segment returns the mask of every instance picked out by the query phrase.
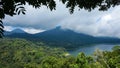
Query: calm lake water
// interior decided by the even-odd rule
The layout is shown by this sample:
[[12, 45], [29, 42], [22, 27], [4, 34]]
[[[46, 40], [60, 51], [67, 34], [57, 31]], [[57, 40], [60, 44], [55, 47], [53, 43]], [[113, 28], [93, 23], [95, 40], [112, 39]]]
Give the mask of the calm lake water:
[[[117, 45], [115, 44], [114, 45], [112, 44], [97, 44], [95, 45], [87, 45], [81, 46], [77, 49], [72, 51], [69, 51], [70, 54], [76, 56], [78, 53], [83, 52], [87, 55], [89, 55], [93, 54], [93, 52], [97, 49], [103, 50], [103, 51], [107, 50], [108, 51], [112, 50], [113, 47]], [[120, 44], [117, 44], [118, 45], [120, 46]]]

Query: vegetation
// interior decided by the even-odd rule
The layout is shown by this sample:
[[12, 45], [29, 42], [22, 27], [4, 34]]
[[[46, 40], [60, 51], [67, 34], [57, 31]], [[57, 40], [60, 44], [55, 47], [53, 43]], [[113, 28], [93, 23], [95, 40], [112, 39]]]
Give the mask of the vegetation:
[[60, 48], [51, 48], [47, 46], [43, 43], [42, 42], [35, 44], [33, 44], [33, 43], [23, 39], [10, 39], [6, 38], [4, 39], [0, 39], [0, 68], [120, 68], [120, 46], [115, 46], [112, 51], [104, 51], [96, 50], [93, 56], [87, 56], [83, 53], [79, 53], [78, 56], [74, 57], [68, 54], [65, 50], [66, 49]]

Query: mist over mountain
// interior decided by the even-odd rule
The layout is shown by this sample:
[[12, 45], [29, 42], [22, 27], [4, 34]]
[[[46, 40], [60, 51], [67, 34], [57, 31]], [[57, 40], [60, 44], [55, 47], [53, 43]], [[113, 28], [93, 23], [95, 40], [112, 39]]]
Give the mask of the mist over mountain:
[[6, 35], [6, 37], [17, 38], [22, 38], [30, 40], [36, 42], [42, 41], [46, 43], [50, 46], [60, 47], [71, 48], [75, 48], [82, 45], [99, 44], [116, 44], [120, 43], [120, 39], [119, 38], [105, 37], [96, 37], [81, 33], [78, 33], [73, 31], [69, 29], [63, 29], [59, 26], [55, 28], [50, 30], [45, 31], [40, 33], [34, 34], [29, 34], [20, 29], [16, 29], [10, 32], [12, 33], [8, 35]]

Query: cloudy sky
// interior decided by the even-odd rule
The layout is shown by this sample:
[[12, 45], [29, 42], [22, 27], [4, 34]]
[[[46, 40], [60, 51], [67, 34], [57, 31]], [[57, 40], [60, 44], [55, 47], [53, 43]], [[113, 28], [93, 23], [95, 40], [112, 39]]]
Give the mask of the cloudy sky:
[[45, 7], [44, 6], [39, 9], [35, 9], [31, 6], [26, 5], [25, 7], [27, 11], [26, 10], [26, 15], [22, 15], [22, 14], [17, 16], [17, 15], [13, 17], [7, 16], [6, 17], [4, 20], [5, 30], [10, 31], [16, 28], [21, 28], [26, 31], [30, 33], [35, 33], [40, 32], [54, 28], [57, 26], [61, 26], [64, 29], [69, 29], [73, 30], [77, 32], [83, 33], [95, 36], [104, 36], [119, 37], [120, 39], [120, 6], [117, 6], [108, 10], [109, 11], [99, 11], [96, 9], [90, 12], [86, 11], [87, 10], [82, 10], [78, 11], [78, 9], [75, 9], [75, 12], [72, 14], [69, 13], [68, 9], [65, 8], [65, 5], [60, 4], [62, 3], [57, 3], [57, 5], [56, 10], [51, 12], [50, 10]]

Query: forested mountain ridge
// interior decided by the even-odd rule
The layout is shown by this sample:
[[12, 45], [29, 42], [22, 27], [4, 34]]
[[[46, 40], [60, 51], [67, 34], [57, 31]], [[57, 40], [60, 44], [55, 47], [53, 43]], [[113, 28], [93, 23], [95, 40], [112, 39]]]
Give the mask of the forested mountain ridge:
[[12, 33], [13, 31], [10, 33], [12, 34], [7, 34], [6, 37], [15, 38], [22, 38], [33, 41], [37, 42], [41, 41], [46, 43], [47, 45], [51, 46], [60, 47], [71, 48], [75, 48], [82, 45], [99, 44], [118, 44], [120, 43], [120, 39], [118, 38], [102, 37], [96, 37], [81, 33], [78, 33], [73, 31], [69, 29], [63, 29], [60, 27], [56, 27], [56, 28], [49, 30], [39, 33], [35, 34], [29, 34], [25, 32], [23, 33], [18, 33], [14, 31], [14, 33]]

